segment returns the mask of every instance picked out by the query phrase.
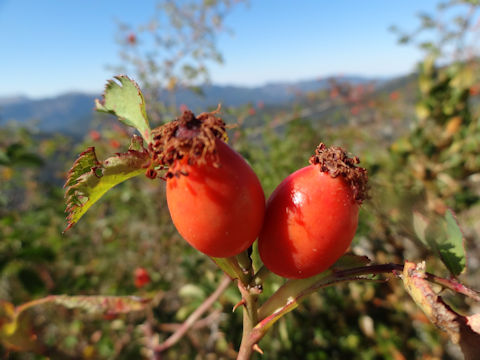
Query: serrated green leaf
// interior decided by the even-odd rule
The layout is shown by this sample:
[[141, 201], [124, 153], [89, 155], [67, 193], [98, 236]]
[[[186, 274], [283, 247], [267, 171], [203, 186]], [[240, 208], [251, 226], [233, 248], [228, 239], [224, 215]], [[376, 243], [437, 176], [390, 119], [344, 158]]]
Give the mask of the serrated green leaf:
[[103, 97], [103, 101], [95, 100], [96, 108], [97, 111], [109, 113], [117, 116], [120, 121], [129, 126], [136, 128], [147, 143], [151, 143], [151, 131], [145, 107], [145, 101], [143, 95], [136, 82], [126, 76], [123, 75], [114, 77], [117, 81], [112, 80], [108, 81]]
[[89, 147], [83, 152], [82, 152], [74, 163], [68, 174], [67, 180], [65, 186], [65, 188], [76, 185], [80, 181], [81, 176], [91, 171], [92, 168], [100, 165], [99, 161], [98, 161], [96, 156], [94, 147]]
[[449, 270], [456, 276], [462, 273], [466, 267], [466, 258], [464, 246], [464, 238], [462, 232], [452, 211], [448, 210], [443, 218], [445, 219], [446, 235], [444, 239], [439, 243], [438, 247], [440, 254], [442, 260]]
[[[109, 190], [116, 185], [128, 179], [139, 175], [145, 172], [145, 167], [148, 166], [150, 160], [149, 155], [146, 151], [128, 150], [128, 152], [116, 155], [107, 159], [102, 163], [98, 161], [93, 147], [90, 147], [80, 155], [69, 172], [65, 186], [66, 190], [65, 196], [67, 205], [66, 211], [68, 224], [65, 231], [72, 227], [86, 212], [89, 208], [105, 194]], [[139, 145], [143, 150], [143, 145], [138, 143], [138, 138], [133, 138], [131, 147], [139, 148]]]
[[427, 248], [428, 248], [442, 261], [450, 272], [455, 276], [459, 275], [465, 270], [466, 264], [466, 258], [464, 246], [464, 240], [463, 235], [452, 211], [448, 209], [444, 216], [433, 216], [427, 217], [415, 211], [413, 215], [413, 226], [417, 236]]

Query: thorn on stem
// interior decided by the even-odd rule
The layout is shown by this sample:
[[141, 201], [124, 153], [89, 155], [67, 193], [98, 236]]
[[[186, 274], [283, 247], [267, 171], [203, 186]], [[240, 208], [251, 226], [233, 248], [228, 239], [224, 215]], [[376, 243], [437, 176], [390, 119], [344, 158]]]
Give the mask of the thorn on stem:
[[232, 310], [232, 312], [236, 312], [235, 311], [239, 306], [247, 304], [246, 303], [246, 302], [244, 298], [243, 297], [241, 301], [240, 301], [235, 305], [234, 306]]
[[252, 348], [254, 348], [252, 349], [262, 355], [264, 354], [263, 350], [260, 348], [258, 344], [254, 344]]
[[261, 294], [263, 291], [263, 287], [260, 283], [260, 285], [256, 285], [252, 287], [249, 288], [250, 293], [257, 295]]

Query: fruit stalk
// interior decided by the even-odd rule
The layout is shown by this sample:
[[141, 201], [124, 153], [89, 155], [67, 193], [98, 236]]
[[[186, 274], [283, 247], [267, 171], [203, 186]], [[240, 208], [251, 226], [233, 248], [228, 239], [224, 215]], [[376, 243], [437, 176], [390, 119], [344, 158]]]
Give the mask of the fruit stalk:
[[256, 341], [253, 341], [252, 333], [258, 321], [258, 294], [251, 288], [249, 284], [245, 284], [240, 281], [238, 283], [238, 287], [242, 295], [242, 300], [244, 301], [243, 316], [243, 329], [242, 338], [237, 360], [249, 360], [255, 350], [260, 351]]

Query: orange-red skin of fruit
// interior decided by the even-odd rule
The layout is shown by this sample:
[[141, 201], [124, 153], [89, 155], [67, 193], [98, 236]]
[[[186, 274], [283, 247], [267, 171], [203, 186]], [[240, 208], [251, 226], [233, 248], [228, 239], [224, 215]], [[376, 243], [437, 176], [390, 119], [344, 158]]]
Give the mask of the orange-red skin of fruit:
[[256, 239], [260, 231], [263, 221], [265, 209], [265, 197], [260, 183], [255, 173], [242, 157], [221, 140], [216, 140], [216, 146], [219, 159], [220, 167], [216, 167], [211, 164], [189, 166], [186, 160], [178, 162], [172, 167], [174, 172], [180, 170], [189, 174], [185, 176], [174, 177], [167, 179], [167, 202], [174, 225], [185, 240], [198, 250], [212, 257], [229, 257], [237, 255], [248, 248]]
[[327, 269], [341, 257], [349, 246], [355, 234], [358, 223], [359, 206], [354, 200], [351, 189], [341, 177], [333, 178], [328, 174], [320, 172], [318, 165], [310, 165], [291, 174], [278, 186], [269, 199], [267, 204], [264, 223], [258, 242], [260, 256], [265, 266], [274, 273], [287, 278], [306, 278], [318, 274]]

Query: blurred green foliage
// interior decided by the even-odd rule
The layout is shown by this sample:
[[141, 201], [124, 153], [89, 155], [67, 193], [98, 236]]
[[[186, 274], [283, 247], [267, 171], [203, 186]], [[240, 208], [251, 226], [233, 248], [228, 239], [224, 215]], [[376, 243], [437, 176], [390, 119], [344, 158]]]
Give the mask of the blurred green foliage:
[[[125, 316], [112, 320], [87, 317], [75, 311], [55, 310], [58, 316], [47, 321], [45, 313], [40, 314], [35, 328], [49, 346], [62, 349], [62, 356], [66, 358], [81, 354], [86, 358], [128, 358], [145, 356], [146, 323], [153, 325], [163, 339], [167, 337], [166, 324], [182, 322], [215, 288], [221, 274], [210, 260], [189, 247], [178, 235], [170, 221], [166, 206], [163, 182], [159, 180], [135, 179], [120, 185], [109, 193], [85, 215], [79, 223], [65, 235], [60, 235], [65, 226], [63, 193], [61, 187], [66, 171], [77, 153], [87, 145], [95, 145], [100, 157], [128, 147], [130, 134], [120, 128], [107, 128], [97, 133], [90, 133], [74, 150], [63, 136], [36, 142], [33, 135], [22, 131], [22, 142], [39, 148], [30, 150], [42, 158], [45, 165], [55, 158], [57, 170], [29, 166], [2, 166], [2, 174], [11, 175], [1, 192], [8, 203], [2, 210], [2, 255], [5, 259], [2, 269], [1, 285], [2, 299], [18, 304], [50, 294], [154, 295], [158, 302], [151, 315]], [[300, 309], [280, 321], [262, 343], [267, 358], [286, 359], [293, 355], [314, 359], [333, 358], [384, 359], [414, 358], [419, 354], [443, 354], [440, 336], [410, 301], [399, 284], [352, 284], [326, 290], [309, 298]], [[231, 143], [253, 166], [260, 178], [267, 194], [289, 173], [307, 164], [312, 151], [319, 141], [362, 148], [367, 134], [356, 134], [357, 138], [345, 137], [351, 126], [325, 128], [322, 123], [296, 118], [280, 127], [270, 126], [273, 121], [268, 114], [263, 115], [266, 125], [259, 136], [249, 124], [248, 109], [225, 109], [226, 119], [244, 119], [244, 123], [230, 131]], [[193, 358], [195, 353], [230, 358], [241, 335], [241, 312], [229, 314], [229, 310], [241, 299], [233, 285], [210, 312], [221, 311], [226, 313], [213, 318], [211, 326], [196, 330], [166, 353], [166, 358]], [[356, 243], [358, 248], [367, 242], [373, 258], [380, 262], [402, 260], [389, 251], [388, 243], [383, 238], [376, 243], [369, 237], [373, 215], [365, 210]], [[32, 184], [33, 193], [14, 206], [6, 190], [17, 185], [17, 193], [26, 193], [29, 188], [14, 180], [15, 175]], [[134, 270], [140, 266], [148, 270], [152, 280], [144, 289], [134, 288]], [[261, 295], [264, 300], [284, 281], [273, 275]], [[2, 146], [9, 147], [10, 142], [17, 141], [16, 131], [2, 129]], [[11, 353], [11, 358], [30, 358], [34, 355]], [[357, 353], [360, 342], [367, 344], [365, 352]], [[48, 154], [37, 149], [49, 148]], [[429, 342], [416, 340], [425, 337]]]

